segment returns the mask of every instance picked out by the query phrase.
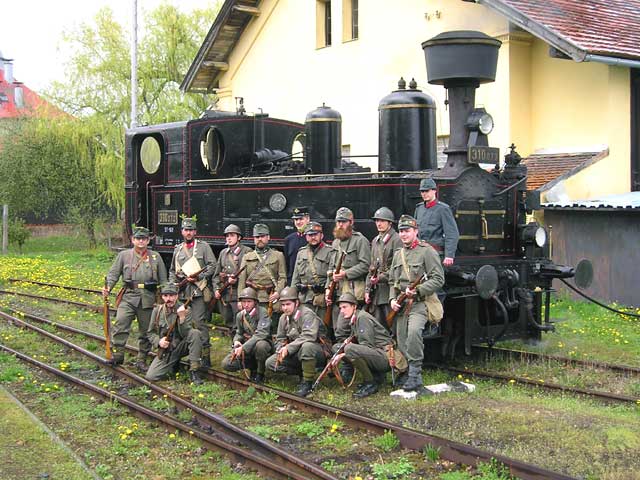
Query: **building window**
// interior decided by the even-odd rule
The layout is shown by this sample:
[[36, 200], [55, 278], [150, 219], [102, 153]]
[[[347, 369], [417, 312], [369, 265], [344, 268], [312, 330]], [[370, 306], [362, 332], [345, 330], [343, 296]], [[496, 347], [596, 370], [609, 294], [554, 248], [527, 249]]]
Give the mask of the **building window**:
[[332, 41], [331, 22], [331, 0], [316, 0], [316, 48], [323, 48], [331, 45]]
[[358, 39], [359, 35], [359, 27], [358, 23], [359, 19], [358, 0], [343, 0], [343, 42], [345, 42]]

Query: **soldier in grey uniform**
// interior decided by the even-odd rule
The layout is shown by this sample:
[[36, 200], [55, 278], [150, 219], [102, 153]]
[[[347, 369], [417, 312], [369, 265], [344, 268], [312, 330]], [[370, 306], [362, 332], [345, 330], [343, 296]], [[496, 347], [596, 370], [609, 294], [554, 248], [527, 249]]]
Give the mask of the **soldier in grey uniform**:
[[446, 204], [437, 200], [437, 187], [435, 181], [430, 178], [422, 179], [419, 187], [423, 202], [416, 205], [414, 216], [418, 223], [419, 227], [419, 238], [430, 244], [440, 255], [444, 257], [443, 262], [444, 266], [449, 266], [453, 265], [459, 237], [459, 231], [450, 207]]
[[222, 362], [222, 368], [228, 371], [237, 371], [246, 368], [250, 368], [250, 379], [256, 383], [260, 384], [264, 383], [265, 365], [266, 360], [273, 352], [271, 333], [271, 322], [264, 307], [258, 305], [257, 291], [247, 286], [238, 296], [243, 309], [237, 313], [235, 334], [233, 341], [232, 352], [225, 357]]
[[365, 302], [368, 306], [367, 311], [372, 314], [381, 325], [387, 327], [386, 318], [389, 311], [389, 281], [388, 272], [392, 262], [394, 252], [403, 245], [393, 226], [395, 219], [393, 212], [388, 207], [380, 207], [373, 215], [378, 234], [371, 242], [371, 265], [366, 279], [365, 296]]
[[269, 227], [264, 224], [256, 224], [253, 228], [254, 241], [256, 248], [243, 256], [241, 267], [247, 268], [240, 274], [238, 288], [242, 290], [249, 286], [257, 291], [260, 305], [268, 309], [270, 304], [273, 311], [272, 315], [280, 311], [278, 301], [279, 293], [286, 284], [286, 271], [284, 255], [280, 251], [272, 249], [268, 245], [270, 238]]
[[298, 374], [302, 369], [302, 380], [298, 387], [296, 394], [300, 396], [307, 396], [311, 391], [317, 368], [322, 368], [326, 362], [326, 356], [321, 342], [324, 341], [326, 332], [322, 320], [308, 308], [300, 303], [297, 290], [293, 287], [285, 287], [280, 294], [282, 313], [278, 325], [275, 348], [276, 352], [265, 361], [267, 370], [280, 373]]
[[156, 297], [157, 286], [167, 281], [166, 269], [161, 257], [157, 252], [148, 249], [150, 231], [144, 227], [134, 227], [131, 239], [134, 248], [121, 251], [116, 258], [107, 276], [107, 284], [103, 290], [103, 295], [107, 296], [120, 277], [122, 278], [124, 292], [118, 305], [112, 335], [113, 357], [113, 364], [118, 365], [124, 363], [124, 350], [134, 317], [138, 319], [138, 344], [139, 350], [136, 366], [140, 371], [146, 371], [146, 358], [151, 348], [147, 333], [149, 326], [149, 321]]
[[355, 339], [344, 348], [345, 355], [344, 359], [350, 362], [363, 377], [363, 382], [357, 388], [354, 397], [363, 398], [377, 392], [378, 386], [384, 383], [386, 372], [390, 370], [386, 349], [393, 345], [393, 341], [387, 329], [380, 324], [374, 317], [363, 310], [358, 310], [356, 298], [351, 293], [345, 293], [339, 298], [338, 303], [340, 314], [347, 321], [350, 328], [349, 335]]
[[[198, 372], [201, 365], [202, 337], [200, 330], [194, 327], [192, 321], [192, 310], [178, 303], [178, 288], [173, 284], [168, 284], [162, 288], [161, 292], [164, 303], [155, 307], [152, 313], [148, 333], [152, 345], [158, 349], [158, 354], [154, 359], [147, 372], [146, 379], [152, 381], [159, 380], [175, 372], [182, 357], [188, 356], [190, 366], [189, 373], [191, 381], [196, 384], [201, 384], [202, 380]], [[169, 335], [169, 329], [173, 330]]]
[[[175, 246], [169, 272], [169, 283], [185, 283], [180, 289], [180, 299], [184, 302], [189, 298], [193, 318], [194, 326], [199, 329], [202, 334], [203, 344], [202, 355], [203, 367], [210, 368], [210, 328], [208, 324], [210, 314], [205, 301], [205, 294], [210, 300], [211, 291], [208, 282], [215, 272], [217, 260], [211, 248], [208, 243], [196, 239], [197, 231], [196, 219], [187, 217], [182, 219], [181, 231], [184, 241]], [[193, 258], [196, 260], [198, 273], [188, 277], [183, 270], [183, 266]]]
[[[353, 230], [354, 216], [350, 208], [342, 207], [337, 210], [335, 219], [334, 238], [332, 245], [335, 251], [334, 259], [330, 265], [330, 272], [328, 276], [325, 295], [327, 304], [332, 306], [334, 299], [329, 297], [329, 284], [331, 280], [338, 281], [338, 286], [335, 292], [338, 297], [344, 293], [353, 293], [360, 305], [364, 304], [365, 283], [371, 260], [371, 251], [369, 241], [359, 232]], [[342, 328], [337, 324], [338, 314], [338, 308], [334, 306], [332, 316], [334, 333]], [[346, 252], [340, 271], [336, 272], [337, 265], [343, 252]]]
[[[405, 390], [417, 390], [422, 388], [422, 364], [424, 356], [423, 331], [428, 320], [427, 302], [438, 301], [436, 293], [444, 284], [444, 271], [438, 255], [431, 246], [418, 240], [418, 225], [416, 219], [408, 215], [403, 215], [398, 223], [399, 234], [404, 247], [395, 252], [390, 272], [390, 307], [398, 313], [395, 318], [398, 347], [408, 361], [409, 367], [408, 377], [397, 379]], [[402, 305], [397, 302], [397, 297], [403, 292], [408, 296]], [[426, 276], [414, 289], [410, 288], [411, 283], [422, 276]]]
[[326, 305], [324, 293], [329, 267], [334, 255], [334, 249], [329, 245], [325, 244], [322, 225], [317, 222], [312, 222], [306, 225], [305, 234], [307, 245], [299, 249], [293, 273], [291, 286], [295, 286], [299, 293], [300, 302], [313, 310], [322, 319], [326, 310]]
[[[238, 279], [235, 275], [240, 269], [241, 263], [244, 255], [252, 250], [249, 247], [240, 243], [242, 237], [242, 233], [239, 227], [234, 224], [229, 224], [224, 231], [225, 240], [227, 247], [222, 250], [219, 255], [217, 269], [213, 279], [213, 284], [214, 294], [217, 299], [220, 313], [227, 327], [233, 329], [235, 325], [235, 319], [238, 312], [238, 288], [237, 290]], [[228, 281], [229, 286], [222, 294], [218, 290]]]

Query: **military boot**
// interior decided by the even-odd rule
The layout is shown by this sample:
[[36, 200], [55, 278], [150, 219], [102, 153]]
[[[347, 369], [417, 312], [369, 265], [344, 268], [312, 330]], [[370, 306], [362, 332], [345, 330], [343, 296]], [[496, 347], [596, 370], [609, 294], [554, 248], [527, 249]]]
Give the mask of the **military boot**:
[[190, 379], [191, 382], [196, 385], [200, 385], [204, 382], [203, 381], [199, 373], [199, 368], [200, 370], [201, 366], [199, 362], [191, 362], [190, 365], [189, 375]]
[[342, 377], [344, 384], [348, 384], [352, 381], [354, 374], [354, 369], [352, 364], [345, 360], [340, 363], [339, 370], [340, 376]]
[[315, 377], [315, 360], [302, 360], [302, 369], [303, 373], [302, 382], [298, 385], [298, 389], [295, 394], [299, 396], [305, 397], [311, 393], [314, 379]]
[[404, 383], [403, 388], [406, 391], [413, 391], [421, 389], [423, 387], [422, 372], [422, 367], [421, 362], [412, 362], [409, 366], [409, 371], [407, 381]]
[[201, 368], [207, 370], [211, 367], [210, 352], [210, 348], [208, 347], [203, 347], [202, 350], [201, 354], [202, 364]]
[[108, 363], [113, 366], [118, 366], [123, 364], [125, 359], [125, 356], [123, 352], [115, 352], [112, 354], [112, 358], [111, 360], [106, 363]]
[[263, 385], [265, 382], [265, 377], [263, 373], [256, 373], [255, 376], [252, 377], [252, 381], [257, 384], [259, 385]]
[[146, 358], [146, 353], [141, 352], [136, 360], [134, 364], [134, 366], [138, 371], [142, 373], [146, 373], [148, 369], [148, 367], [145, 360]]
[[378, 386], [375, 382], [371, 381], [372, 382], [366, 382], [359, 385], [357, 391], [352, 395], [356, 398], [363, 398], [373, 394], [378, 391]]

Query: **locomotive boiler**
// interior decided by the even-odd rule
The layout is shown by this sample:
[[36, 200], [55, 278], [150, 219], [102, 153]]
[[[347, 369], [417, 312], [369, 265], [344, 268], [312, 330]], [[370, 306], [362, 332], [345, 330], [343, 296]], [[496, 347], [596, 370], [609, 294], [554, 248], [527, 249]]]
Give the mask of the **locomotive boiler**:
[[546, 230], [537, 223], [527, 221], [527, 214], [539, 206], [539, 196], [526, 190], [527, 170], [513, 147], [500, 168], [498, 149], [489, 147], [487, 139], [494, 122], [485, 109], [475, 107], [475, 90], [483, 83], [495, 81], [499, 41], [478, 31], [445, 32], [423, 43], [429, 84], [443, 85], [448, 91], [450, 136], [445, 167], [436, 168], [435, 101], [402, 79], [397, 90], [382, 99], [379, 106], [379, 137], [378, 172], [373, 172], [341, 156], [341, 115], [324, 104], [308, 114], [303, 124], [259, 114], [247, 115], [242, 108], [235, 112], [207, 111], [196, 120], [135, 128], [126, 132], [126, 223], [146, 226], [155, 233], [154, 248], [169, 259], [175, 245], [181, 241], [179, 222], [182, 214], [198, 216], [198, 236], [219, 250], [224, 244], [223, 228], [231, 222], [240, 226], [247, 242], [254, 223], [266, 223], [270, 227], [272, 244], [278, 246], [291, 229], [292, 208], [308, 205], [311, 218], [323, 224], [326, 237], [330, 237], [337, 208], [347, 205], [355, 214], [355, 228], [370, 239], [377, 233], [370, 216], [382, 205], [391, 208], [397, 216], [404, 213], [412, 214], [421, 197], [417, 188], [422, 178], [431, 177], [437, 182], [439, 198], [451, 206], [460, 234], [454, 266], [446, 269], [446, 284], [443, 294], [445, 312], [439, 335], [429, 341], [440, 342], [440, 348], [428, 350], [450, 355], [461, 350], [470, 353], [472, 345], [516, 338], [540, 338], [541, 332], [553, 329], [549, 319], [549, 301], [553, 278], [572, 277], [572, 268], [554, 264], [549, 258]]

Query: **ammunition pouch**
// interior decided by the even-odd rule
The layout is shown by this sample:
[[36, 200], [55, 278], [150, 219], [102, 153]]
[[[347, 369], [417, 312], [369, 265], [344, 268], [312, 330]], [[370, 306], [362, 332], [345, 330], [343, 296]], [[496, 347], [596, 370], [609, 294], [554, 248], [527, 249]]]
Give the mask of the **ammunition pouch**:
[[312, 286], [312, 289], [315, 294], [321, 294], [324, 296], [325, 289], [325, 285], [323, 284], [317, 283]]
[[309, 289], [309, 285], [303, 284], [296, 284], [296, 289], [297, 289], [299, 293], [303, 294], [307, 293]]

